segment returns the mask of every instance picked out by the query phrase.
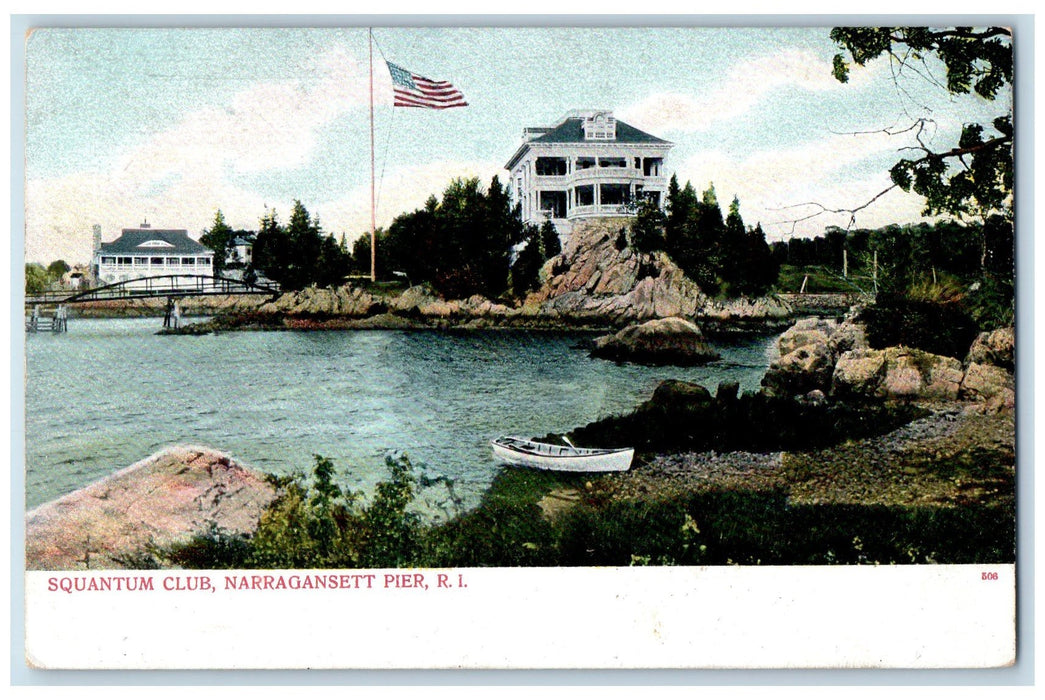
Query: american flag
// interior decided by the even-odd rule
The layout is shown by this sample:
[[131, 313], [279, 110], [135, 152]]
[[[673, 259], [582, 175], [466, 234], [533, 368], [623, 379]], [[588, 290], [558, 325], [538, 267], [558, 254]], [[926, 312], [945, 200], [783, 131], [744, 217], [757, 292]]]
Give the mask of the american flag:
[[393, 81], [394, 107], [412, 107], [436, 109], [442, 109], [468, 106], [462, 93], [450, 83], [445, 81], [436, 81], [420, 76], [390, 62], [386, 62]]

